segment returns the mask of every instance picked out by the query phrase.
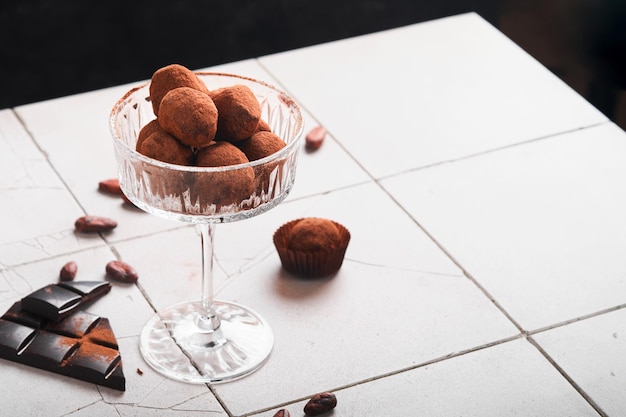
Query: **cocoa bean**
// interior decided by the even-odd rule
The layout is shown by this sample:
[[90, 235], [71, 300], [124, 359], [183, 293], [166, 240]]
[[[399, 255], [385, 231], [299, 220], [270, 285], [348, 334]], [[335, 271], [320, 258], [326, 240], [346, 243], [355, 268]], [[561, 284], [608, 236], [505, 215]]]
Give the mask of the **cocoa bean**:
[[100, 181], [98, 187], [100, 191], [111, 194], [118, 195], [123, 195], [118, 179], [114, 178], [115, 179], [109, 179]]
[[77, 273], [77, 266], [76, 262], [72, 261], [71, 261], [69, 262], [68, 262], [61, 268], [59, 276], [61, 281], [72, 281], [75, 277]]
[[334, 408], [337, 404], [336, 396], [332, 393], [328, 392], [323, 392], [315, 395], [308, 401], [304, 408], [304, 413], [309, 416], [316, 416], [324, 413], [329, 411]]
[[110, 262], [106, 265], [106, 273], [108, 277], [117, 281], [128, 283], [135, 283], [138, 279], [138, 273], [133, 267], [126, 263], [122, 261], [115, 260]]
[[326, 132], [325, 128], [321, 126], [317, 126], [308, 133], [305, 138], [305, 149], [309, 151], [313, 151], [319, 149], [322, 145], [326, 136]]
[[112, 230], [117, 226], [117, 222], [111, 219], [103, 217], [97, 216], [93, 216], [89, 215], [81, 217], [75, 221], [75, 230], [82, 233], [89, 233], [106, 232]]
[[290, 415], [289, 411], [285, 409], [281, 409], [275, 413], [273, 417], [290, 417]]

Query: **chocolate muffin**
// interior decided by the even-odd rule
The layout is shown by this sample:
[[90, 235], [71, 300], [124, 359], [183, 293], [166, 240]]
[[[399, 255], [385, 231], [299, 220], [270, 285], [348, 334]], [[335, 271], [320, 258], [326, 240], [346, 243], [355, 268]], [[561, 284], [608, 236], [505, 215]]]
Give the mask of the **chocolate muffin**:
[[217, 131], [218, 115], [216, 106], [208, 95], [189, 87], [181, 87], [169, 91], [161, 101], [160, 112], [157, 119], [161, 128], [188, 146], [199, 148], [207, 146], [214, 140]]
[[273, 241], [284, 269], [293, 274], [301, 277], [316, 278], [328, 276], [336, 273], [341, 267], [350, 238], [350, 232], [342, 225], [329, 219], [311, 217], [291, 221], [283, 225], [274, 233]]
[[152, 76], [149, 91], [150, 96], [154, 113], [158, 116], [162, 99], [168, 92], [176, 88], [183, 87], [193, 88], [206, 94], [209, 92], [204, 82], [197, 77], [197, 75], [187, 68], [178, 64], [172, 64], [161, 68], [154, 72]]
[[[201, 206], [215, 203], [219, 211], [219, 206], [227, 206], [233, 204], [238, 204], [244, 200], [249, 198], [254, 191], [254, 170], [250, 167], [216, 172], [207, 172], [198, 174], [195, 182], [191, 188], [191, 194], [192, 202], [199, 200]], [[218, 167], [243, 164], [249, 162], [244, 153], [235, 146], [228, 142], [214, 142], [214, 143], [198, 151], [196, 157], [196, 164], [201, 167]]]
[[235, 85], [214, 90], [209, 93], [215, 104], [219, 112], [219, 116], [217, 136], [219, 140], [225, 140], [235, 143], [250, 138], [258, 126], [261, 114], [261, 110], [260, 105], [256, 97], [250, 88], [244, 85]]
[[290, 231], [287, 242], [287, 247], [292, 250], [305, 251], [321, 251], [330, 252], [334, 250], [338, 244], [340, 237], [338, 227], [332, 221], [319, 218], [304, 218], [294, 224]]

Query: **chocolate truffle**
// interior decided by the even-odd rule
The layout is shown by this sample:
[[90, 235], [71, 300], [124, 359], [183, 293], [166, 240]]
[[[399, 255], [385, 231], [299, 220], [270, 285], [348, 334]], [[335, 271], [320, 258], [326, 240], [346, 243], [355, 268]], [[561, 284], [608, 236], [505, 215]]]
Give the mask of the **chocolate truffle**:
[[[192, 201], [199, 199], [201, 205], [212, 204], [219, 206], [237, 204], [250, 197], [254, 190], [254, 170], [250, 167], [227, 170], [220, 172], [210, 172], [198, 173], [196, 181], [191, 190]], [[244, 164], [249, 162], [244, 153], [235, 146], [228, 142], [215, 142], [209, 146], [199, 150], [196, 157], [196, 164], [201, 167], [217, 167]]]
[[273, 241], [284, 269], [297, 276], [312, 278], [329, 276], [337, 272], [341, 267], [350, 238], [350, 233], [343, 225], [328, 219], [311, 217], [290, 221], [279, 228], [273, 235]]
[[218, 115], [216, 106], [208, 95], [189, 87], [181, 87], [172, 90], [167, 93], [161, 102], [160, 111], [158, 119], [161, 128], [188, 146], [199, 148], [208, 146], [215, 137], [217, 129]]
[[140, 131], [137, 138], [136, 146], [136, 150], [140, 152], [141, 144], [153, 133], [157, 131], [161, 131], [162, 130], [159, 125], [157, 120], [155, 119], [144, 126]]
[[218, 130], [217, 135], [220, 140], [225, 140], [235, 143], [251, 137], [258, 126], [261, 114], [261, 110], [260, 105], [256, 97], [250, 88], [244, 85], [235, 85], [214, 90], [209, 93], [215, 104], [219, 113]]
[[[158, 130], [153, 133], [142, 143], [141, 148], [137, 150], [146, 156], [160, 161], [177, 165], [193, 165], [194, 159], [192, 149], [178, 141], [178, 140], [162, 130]], [[155, 196], [165, 197], [170, 196], [175, 197], [179, 196], [188, 188], [187, 179], [183, 171], [173, 171], [166, 174], [163, 169], [159, 169], [155, 167], [143, 167], [141, 171], [150, 173], [149, 191]]]
[[259, 121], [255, 130], [254, 133], [256, 133], [260, 131], [266, 131], [270, 132], [271, 130], [271, 129], [267, 122], [262, 119], [259, 119]]
[[158, 116], [162, 99], [171, 90], [181, 87], [187, 87], [195, 89], [208, 95], [208, 89], [202, 80], [199, 79], [196, 74], [184, 66], [177, 64], [171, 64], [157, 70], [152, 76], [149, 88], [149, 92], [154, 112]]
[[167, 163], [179, 165], [193, 165], [193, 152], [191, 148], [183, 144], [168, 133], [161, 130], [157, 130], [146, 138], [141, 144], [139, 152], [148, 157]]
[[261, 131], [254, 134], [248, 139], [237, 143], [237, 145], [245, 154], [250, 161], [261, 159], [277, 152], [286, 146], [285, 142], [279, 137], [273, 133], [268, 131]]
[[[265, 131], [261, 131], [256, 133], [250, 138], [236, 144], [246, 155], [250, 161], [258, 160], [273, 154], [279, 151], [286, 146], [285, 142], [279, 137], [271, 132]], [[267, 195], [271, 196], [277, 191], [276, 187], [272, 187], [272, 183], [276, 185], [282, 183], [282, 167], [285, 162], [285, 158], [275, 161], [270, 161], [254, 166], [256, 186], [257, 190], [262, 191]]]

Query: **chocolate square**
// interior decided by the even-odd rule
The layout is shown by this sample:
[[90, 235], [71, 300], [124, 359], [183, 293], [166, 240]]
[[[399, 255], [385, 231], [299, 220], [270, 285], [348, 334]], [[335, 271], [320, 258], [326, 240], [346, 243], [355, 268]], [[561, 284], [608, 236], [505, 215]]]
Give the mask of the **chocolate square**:
[[110, 291], [112, 285], [105, 281], [77, 281], [49, 285], [34, 292], [23, 298], [21, 308], [31, 313], [42, 317], [48, 320], [58, 321], [67, 316], [84, 304], [102, 296]]
[[122, 362], [115, 336], [107, 319], [82, 311], [76, 311], [59, 321], [39, 320], [31, 313], [22, 309], [22, 303], [18, 301], [0, 319], [0, 357], [19, 363], [119, 390], [125, 391], [125, 378], [123, 373]]

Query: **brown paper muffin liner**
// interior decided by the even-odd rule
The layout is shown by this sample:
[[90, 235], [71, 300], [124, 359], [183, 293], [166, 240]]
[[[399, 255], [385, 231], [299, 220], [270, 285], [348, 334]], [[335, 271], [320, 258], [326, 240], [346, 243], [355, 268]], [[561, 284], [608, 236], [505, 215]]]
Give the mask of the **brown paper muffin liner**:
[[335, 274], [341, 267], [350, 238], [350, 232], [343, 225], [331, 220], [340, 232], [340, 240], [337, 244], [335, 249], [331, 251], [304, 251], [292, 250], [287, 247], [288, 238], [294, 225], [302, 219], [297, 219], [286, 223], [276, 230], [273, 236], [273, 241], [284, 269], [292, 274], [302, 277], [309, 278], [319, 278], [329, 276]]

